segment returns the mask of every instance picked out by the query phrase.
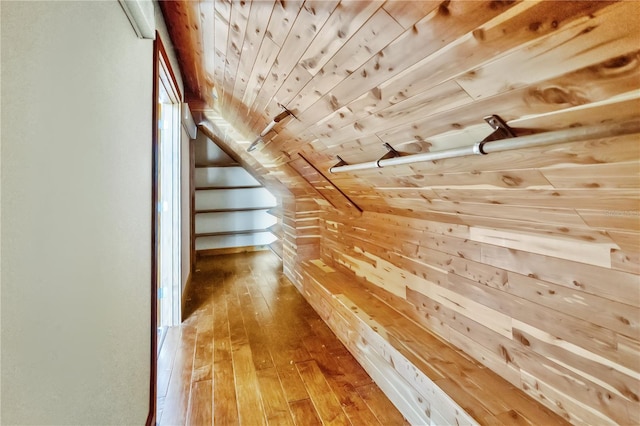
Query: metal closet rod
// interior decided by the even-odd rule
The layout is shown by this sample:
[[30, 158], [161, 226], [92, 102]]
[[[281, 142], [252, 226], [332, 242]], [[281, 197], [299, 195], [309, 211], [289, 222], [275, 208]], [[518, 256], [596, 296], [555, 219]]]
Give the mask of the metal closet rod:
[[491, 153], [525, 148], [545, 146], [554, 144], [609, 137], [628, 134], [640, 133], [640, 120], [578, 127], [498, 140], [478, 142], [471, 146], [440, 151], [381, 159], [374, 161], [356, 164], [339, 164], [328, 169], [332, 173], [337, 173], [407, 164], [474, 155], [485, 155]]

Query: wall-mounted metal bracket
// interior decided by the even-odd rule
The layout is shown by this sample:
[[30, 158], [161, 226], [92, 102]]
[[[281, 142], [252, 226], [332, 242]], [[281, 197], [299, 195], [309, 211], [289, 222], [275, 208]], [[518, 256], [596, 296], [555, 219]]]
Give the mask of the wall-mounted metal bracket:
[[338, 155], [336, 156], [339, 161], [339, 162], [335, 164], [332, 168], [337, 167], [339, 167], [344, 166], [349, 164]]
[[380, 161], [391, 158], [400, 157], [400, 153], [394, 149], [391, 145], [385, 142], [383, 145], [387, 150], [388, 151], [384, 156], [377, 160], [376, 164], [377, 163], [378, 167], [382, 167], [379, 164]]
[[259, 135], [250, 145], [246, 150], [247, 152], [251, 152], [255, 150], [260, 142], [263, 142], [261, 137]]
[[[285, 106], [282, 104], [278, 103], [278, 106], [282, 108], [285, 111], [282, 113], [285, 113], [292, 116], [297, 120], [298, 120], [297, 116], [290, 110]], [[283, 116], [282, 118], [284, 118]]]
[[487, 153], [483, 149], [483, 145], [487, 142], [506, 139], [516, 137], [516, 135], [512, 129], [506, 124], [506, 122], [496, 115], [492, 115], [484, 118], [484, 120], [495, 130], [493, 132], [480, 142], [474, 146], [474, 151], [478, 151], [475, 153], [483, 155]]

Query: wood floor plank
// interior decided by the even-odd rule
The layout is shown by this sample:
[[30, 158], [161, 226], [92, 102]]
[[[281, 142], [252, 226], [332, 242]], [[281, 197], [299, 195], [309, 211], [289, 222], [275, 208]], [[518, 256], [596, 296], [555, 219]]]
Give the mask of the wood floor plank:
[[304, 399], [309, 399], [308, 393], [295, 365], [292, 363], [290, 364], [278, 365], [276, 368], [283, 387], [286, 399], [288, 402], [292, 402]]
[[270, 252], [255, 252], [203, 257], [198, 259], [198, 270], [185, 297], [185, 311], [189, 314], [183, 325], [169, 330], [159, 357], [159, 392], [157, 417], [160, 425], [248, 425], [274, 424], [310, 426], [326, 424], [349, 425], [402, 424], [402, 416], [378, 389], [379, 394], [362, 396], [362, 387], [372, 387], [371, 394], [377, 389], [371, 379], [294, 286], [283, 274], [281, 261]]
[[337, 397], [332, 391], [315, 360], [295, 364], [309, 393], [312, 401], [323, 423], [323, 424], [342, 425], [350, 425], [349, 420], [343, 410]]
[[275, 366], [257, 371], [258, 383], [267, 421], [269, 424], [288, 425], [294, 425], [291, 413]]
[[173, 365], [171, 376], [163, 410], [162, 416], [159, 420], [159, 425], [171, 425], [184, 424], [186, 420], [190, 394], [193, 363], [195, 348], [196, 328], [189, 326], [182, 326], [182, 331], [179, 345]]
[[240, 423], [248, 425], [262, 425], [266, 424], [263, 406], [259, 391], [256, 385], [258, 383], [257, 374], [253, 362], [249, 345], [243, 345], [232, 352], [234, 368], [236, 390]]
[[271, 353], [268, 346], [267, 337], [262, 329], [263, 326], [256, 317], [256, 313], [254, 301], [249, 292], [240, 291], [239, 296], [239, 300], [242, 307], [243, 305], [242, 317], [250, 347], [255, 368], [258, 370], [266, 368], [270, 368], [274, 366], [272, 359]]
[[[317, 363], [330, 387], [338, 399], [350, 422], [355, 425], [379, 425], [380, 423], [374, 414], [369, 408], [365, 401], [359, 396], [355, 389], [353, 382], [353, 376], [343, 369], [335, 353], [340, 351], [330, 351], [327, 347], [325, 341], [317, 338], [305, 339], [305, 344], [313, 358]], [[346, 352], [346, 348], [342, 348], [342, 353]]]
[[170, 327], [167, 331], [160, 351], [158, 355], [157, 364], [158, 373], [157, 388], [157, 408], [160, 413], [164, 407], [164, 403], [168, 388], [174, 361], [177, 351], [181, 331], [180, 327]]
[[313, 404], [310, 399], [306, 399], [302, 400], [296, 401], [289, 404], [296, 426], [319, 426], [323, 424], [319, 417], [317, 412]]
[[213, 410], [213, 416], [214, 424], [231, 425], [239, 425], [238, 408], [234, 380], [233, 365], [229, 362], [221, 362], [219, 363], [214, 363], [214, 387]]
[[226, 301], [221, 291], [214, 304], [214, 326], [213, 373], [214, 381], [213, 418], [215, 424], [234, 425], [239, 424], [237, 407], [236, 394], [234, 383], [234, 374], [231, 353], [231, 345], [229, 333], [229, 324], [226, 305]]
[[196, 340], [195, 354], [192, 377], [193, 382], [208, 380], [212, 380], [212, 357], [214, 332], [213, 329], [213, 315], [205, 315], [198, 321]]
[[191, 394], [191, 400], [186, 424], [190, 426], [200, 426], [213, 425], [212, 406], [212, 380], [208, 380], [198, 381], [193, 383]]
[[382, 425], [403, 425], [408, 424], [407, 422], [383, 393], [373, 382], [372, 384], [361, 386], [356, 389], [358, 393], [368, 405], [369, 407], [374, 413]]

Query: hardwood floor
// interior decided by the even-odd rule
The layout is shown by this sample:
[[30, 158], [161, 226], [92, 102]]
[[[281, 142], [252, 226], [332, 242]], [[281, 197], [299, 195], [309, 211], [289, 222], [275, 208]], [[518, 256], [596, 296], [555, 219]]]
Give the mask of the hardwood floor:
[[269, 251], [200, 258], [185, 300], [185, 313], [189, 316], [182, 325], [168, 330], [158, 358], [158, 425], [257, 425], [272, 424], [295, 425], [406, 425], [405, 420], [290, 282], [283, 275], [281, 261]]

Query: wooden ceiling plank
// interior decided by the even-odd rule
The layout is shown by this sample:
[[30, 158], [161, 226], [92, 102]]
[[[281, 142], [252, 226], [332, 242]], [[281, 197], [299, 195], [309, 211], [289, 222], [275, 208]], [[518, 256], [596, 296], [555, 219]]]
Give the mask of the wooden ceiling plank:
[[640, 90], [635, 90], [618, 96], [614, 95], [601, 101], [596, 101], [586, 104], [544, 114], [526, 116], [510, 121], [512, 127], [524, 129], [534, 129], [538, 131], [546, 131], [562, 129], [572, 126], [578, 126], [593, 125], [599, 123], [630, 121], [638, 117], [640, 109]]
[[[362, 119], [353, 122], [354, 114], [335, 114], [315, 132], [319, 138], [328, 140], [328, 146], [344, 142], [350, 138], [359, 137], [376, 133], [381, 130], [419, 121], [425, 117], [448, 111], [453, 109], [471, 105], [473, 101], [464, 90], [462, 90], [456, 82], [450, 81], [441, 84], [427, 91], [380, 111], [373, 113], [380, 99], [375, 96], [372, 92], [368, 92], [363, 98], [355, 100], [348, 105], [348, 109], [352, 111], [372, 110], [372, 112]], [[334, 133], [340, 136], [334, 138]]]
[[[363, 98], [369, 98], [372, 100], [367, 104], [366, 102], [361, 105], [357, 103], [348, 106], [348, 111], [357, 111], [360, 116], [368, 117], [369, 120], [375, 122], [379, 121], [377, 116], [372, 116], [371, 113], [377, 110], [376, 106], [379, 106], [380, 102], [377, 98], [381, 98], [386, 101], [389, 98], [383, 97], [381, 93], [377, 93], [372, 97], [373, 91], [364, 95]], [[356, 128], [347, 129], [353, 134], [349, 135], [343, 131], [339, 133], [345, 139], [355, 137], [354, 132], [359, 136], [363, 134], [355, 132], [361, 131], [361, 125], [358, 121], [358, 124], [353, 126]], [[343, 125], [353, 123], [353, 118], [350, 119], [348, 114], [343, 113], [344, 109], [342, 108], [339, 113], [337, 111], [333, 113], [333, 117], [340, 117], [344, 120]], [[585, 81], [589, 78], [593, 78], [593, 72], [589, 73], [588, 72], [582, 77]], [[536, 94], [539, 96], [550, 96], [554, 94], [550, 92], [548, 93]], [[612, 86], [618, 83], [618, 81], [614, 79], [610, 79], [609, 81]], [[633, 67], [634, 60], [632, 59], [633, 55], [630, 56], [628, 61], [632, 64], [628, 67]], [[629, 84], [633, 85], [635, 82], [633, 78], [628, 80]], [[412, 101], [406, 99], [405, 103], [408, 107]], [[576, 81], [575, 76], [568, 76], [572, 81]], [[610, 66], [610, 64], [606, 61], [601, 66]], [[594, 86], [593, 90], [597, 91], [598, 89]], [[571, 94], [568, 92], [565, 97]], [[320, 121], [325, 121], [325, 119], [321, 119]], [[412, 87], [410, 83], [408, 87]]]
[[338, 1], [333, 0], [329, 1], [307, 1], [300, 10], [293, 25], [282, 46], [279, 54], [270, 71], [268, 76], [251, 108], [254, 112], [261, 113], [286, 79], [288, 75], [298, 62], [306, 49], [306, 42], [313, 39], [318, 33], [337, 5]]
[[232, 2], [229, 24], [229, 34], [227, 42], [226, 55], [225, 57], [226, 61], [223, 86], [224, 86], [224, 94], [222, 98], [223, 111], [228, 111], [234, 103], [233, 96], [237, 71], [243, 51], [243, 45], [251, 8], [253, 3], [251, 2], [239, 1], [241, 2]]
[[469, 2], [462, 1], [450, 3], [441, 7], [416, 24], [412, 29], [405, 32], [349, 76], [343, 80], [318, 102], [300, 114], [301, 120], [311, 123], [315, 122], [374, 88], [381, 83], [399, 73], [496, 16], [511, 6], [503, 4], [496, 8], [494, 3], [479, 1]]
[[282, 46], [290, 32], [302, 7], [304, 2], [301, 0], [294, 0], [292, 1], [276, 1], [272, 10], [271, 16], [261, 48], [250, 77], [248, 85], [242, 100], [248, 111], [245, 118], [248, 122], [249, 128], [253, 129], [255, 133], [259, 132], [270, 120], [261, 111], [257, 111], [251, 108], [261, 90], [264, 83], [270, 75], [271, 69], [276, 60]]
[[250, 78], [267, 31], [267, 29], [274, 5], [274, 0], [255, 2], [252, 4], [241, 55], [234, 86], [233, 97], [238, 100], [243, 100]]
[[377, 0], [368, 2], [356, 1], [344, 1], [338, 4], [325, 24], [317, 35], [309, 45], [300, 59], [299, 64], [314, 77], [320, 70], [345, 44], [355, 33], [359, 31], [369, 18], [380, 8], [384, 1]]
[[297, 64], [290, 73], [278, 91], [273, 97], [271, 103], [266, 106], [264, 113], [267, 117], [276, 116], [281, 110], [280, 104], [281, 105], [287, 106], [290, 102], [313, 77], [301, 64]]
[[435, 9], [440, 6], [441, 1], [396, 1], [392, 0], [386, 2], [383, 7], [387, 13], [395, 19], [405, 29], [412, 27], [417, 22], [421, 20]]
[[[206, 81], [212, 88], [216, 86], [215, 79], [215, 2], [212, 0], [200, 0], [198, 4], [199, 8], [200, 24], [200, 31], [202, 51], [202, 56], [201, 60], [203, 63], [205, 73], [204, 77]], [[212, 93], [207, 93], [208, 99], [212, 99]], [[213, 107], [213, 101], [209, 106]]]
[[[411, 122], [411, 126], [402, 124], [379, 133], [379, 137], [386, 142], [394, 144], [412, 140], [416, 134], [427, 140], [429, 136], [453, 129], [460, 129], [479, 122], [478, 115], [496, 114], [509, 123], [522, 117], [545, 114], [604, 100], [629, 92], [636, 88], [640, 69], [640, 61], [634, 61], [632, 66], [623, 66], [619, 73], [611, 71], [605, 76], [603, 71], [608, 66], [606, 62], [592, 66], [526, 87], [506, 92], [490, 98], [477, 100], [475, 102], [427, 117], [423, 120]], [[341, 132], [339, 141], [348, 136], [354, 137]], [[635, 53], [630, 57], [636, 57]]]
[[552, 183], [555, 188], [603, 188], [636, 189], [640, 188], [640, 160], [636, 159], [633, 161], [579, 166], [561, 167], [553, 167], [540, 169], [540, 171], [548, 181]]
[[[357, 121], [359, 126], [368, 127], [362, 120], [374, 120], [379, 117], [371, 115], [394, 105], [399, 109], [411, 108], [412, 103], [419, 105], [419, 94], [428, 92], [430, 88], [466, 71], [475, 64], [482, 63], [491, 59], [496, 55], [509, 49], [563, 27], [564, 21], [568, 19], [573, 26], [575, 20], [608, 4], [603, 2], [563, 2], [562, 7], [555, 3], [545, 1], [535, 7], [528, 7], [525, 12], [497, 25], [492, 21], [485, 26], [490, 28], [481, 27], [467, 34], [452, 44], [419, 62], [405, 71], [379, 85], [376, 91], [368, 92], [355, 102], [351, 102], [347, 107], [351, 114], [340, 113], [341, 122], [332, 122], [326, 123], [334, 128], [342, 128]], [[520, 28], [526, 21], [536, 25], [536, 31]], [[490, 40], [485, 39], [485, 32], [490, 32]], [[502, 36], [492, 36], [495, 32]], [[466, 58], [462, 62], [459, 58]], [[365, 103], [361, 103], [364, 96]], [[477, 34], [483, 34], [480, 38]], [[500, 19], [501, 15], [494, 20]]]
[[[626, 55], [637, 50], [640, 40], [640, 28], [635, 17], [640, 15], [640, 2], [618, 2], [592, 14], [590, 19], [584, 21], [583, 25], [570, 26], [564, 31], [553, 33], [539, 41], [523, 47], [469, 72], [457, 79], [463, 88], [476, 99], [488, 97], [518, 87], [522, 87], [542, 79], [547, 79], [611, 59]], [[500, 80], [495, 78], [496, 73], [502, 73]]]
[[290, 1], [277, 1], [272, 12], [272, 16], [267, 29], [266, 35], [275, 43], [280, 47], [282, 46], [289, 33], [304, 2], [303, 0], [294, 0]]
[[248, 81], [246, 85], [242, 101], [243, 105], [252, 105], [263, 83], [267, 77], [267, 72], [271, 67], [276, 59], [279, 50], [279, 46], [274, 41], [267, 37], [265, 37], [262, 42]]
[[[374, 15], [365, 23], [321, 69], [303, 91], [298, 94], [293, 102], [289, 105], [290, 109], [300, 112], [306, 110], [339, 83], [399, 36], [403, 30], [401, 26], [382, 9], [378, 9]], [[299, 129], [291, 130], [295, 133]]]
[[[395, 134], [378, 134], [382, 139], [394, 145], [412, 139], [420, 141], [427, 136], [419, 130], [428, 128], [430, 132], [455, 128], [467, 128], [473, 121], [465, 121], [463, 111], [468, 111], [470, 115], [477, 115], [477, 109], [499, 115], [514, 127], [521, 127], [519, 118], [526, 116], [526, 129], [535, 129], [533, 117], [540, 116], [539, 123], [544, 123], [541, 130], [549, 130], [551, 126], [546, 123], [545, 118], [557, 114], [559, 119], [554, 120], [561, 123], [559, 128], [567, 127], [567, 122], [576, 125], [577, 121], [565, 121], [569, 118], [562, 119], [562, 111], [571, 108], [578, 110], [572, 115], [587, 118], [586, 109], [597, 106], [596, 102], [610, 102], [613, 97], [625, 95], [620, 99], [626, 103], [626, 94], [634, 96], [632, 90], [637, 86], [638, 76], [640, 76], [640, 61], [634, 61], [634, 66], [626, 67], [618, 73], [612, 72], [606, 77], [601, 77], [605, 64], [590, 67], [547, 81], [539, 83], [531, 87], [520, 89], [484, 100], [479, 100], [447, 112], [441, 113], [423, 120], [424, 126], [419, 122], [412, 123], [411, 133], [404, 129]], [[599, 108], [600, 122], [606, 117], [620, 117], [637, 115], [637, 107], [617, 115], [613, 104], [606, 108]], [[457, 119], [454, 123], [448, 122], [449, 127], [441, 124], [448, 123], [444, 116], [454, 114]], [[583, 124], [593, 124], [584, 120]], [[411, 134], [419, 134], [412, 138]], [[341, 136], [347, 137], [342, 131]]]
[[560, 3], [553, 1], [544, 1], [537, 3], [528, 1], [519, 4], [485, 24], [464, 35], [454, 42], [424, 59], [403, 72], [379, 85], [383, 102], [377, 109], [394, 104], [424, 91], [435, 85], [453, 78], [495, 58], [496, 56], [527, 43], [563, 29], [567, 26], [575, 25], [590, 14], [610, 4], [609, 2], [564, 1]]
[[224, 94], [224, 72], [226, 64], [227, 44], [229, 38], [230, 24], [229, 26], [231, 8], [231, 4], [229, 0], [214, 1], [215, 16], [214, 17], [214, 24], [215, 34], [214, 39], [215, 51], [207, 54], [214, 54], [214, 77], [217, 84], [217, 91], [220, 104], [223, 100]]

